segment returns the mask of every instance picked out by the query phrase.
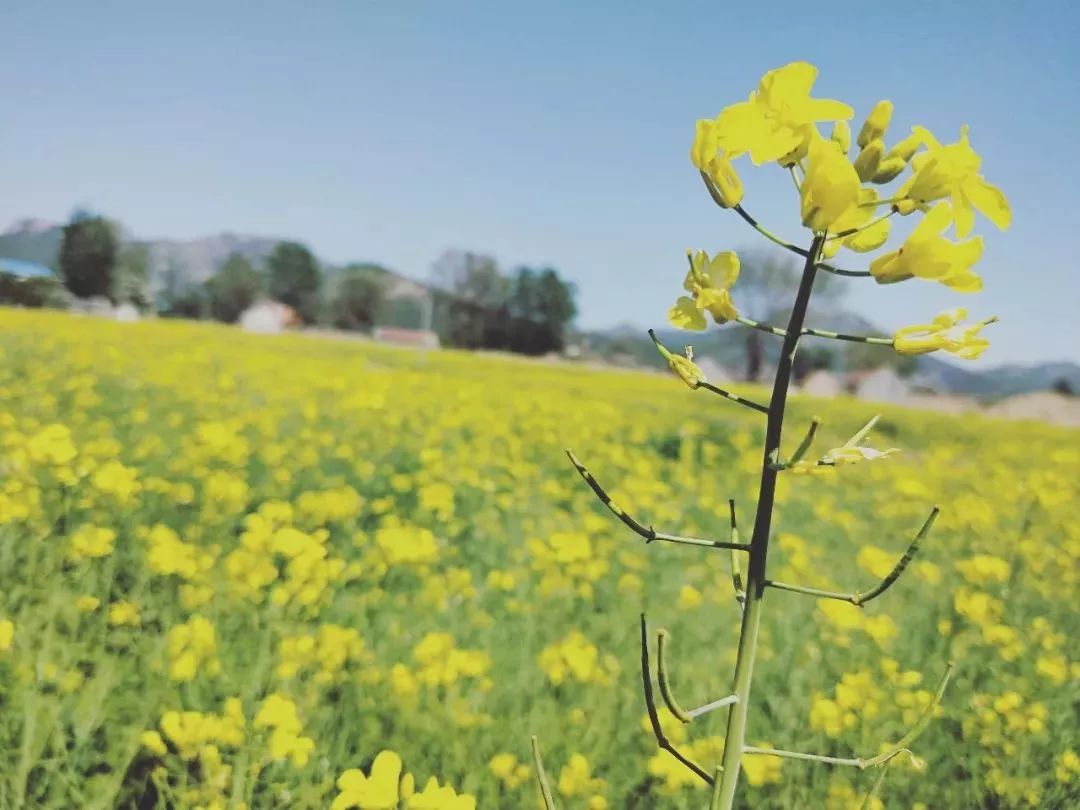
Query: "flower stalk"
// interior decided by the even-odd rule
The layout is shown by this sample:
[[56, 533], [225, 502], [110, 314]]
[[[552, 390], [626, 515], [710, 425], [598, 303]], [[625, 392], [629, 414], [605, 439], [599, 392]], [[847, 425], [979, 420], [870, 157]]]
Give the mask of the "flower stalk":
[[[968, 236], [976, 209], [1003, 230], [1012, 220], [1007, 198], [978, 173], [980, 162], [962, 130], [960, 142], [943, 146], [921, 126], [890, 150], [883, 141], [892, 115], [892, 102], [879, 101], [858, 135], [859, 156], [850, 161], [852, 109], [841, 102], [808, 96], [818, 71], [811, 64], [796, 62], [767, 73], [749, 99], [726, 107], [716, 119], [699, 121], [690, 156], [715, 204], [738, 215], [765, 238], [804, 260], [788, 322], [783, 327], [755, 321], [739, 311], [733, 290], [741, 269], [737, 253], [691, 251], [682, 295], [668, 312], [669, 323], [684, 330], [704, 331], [708, 315], [717, 326], [732, 322], [782, 339], [768, 405], [754, 402], [709, 384], [689, 345], [682, 356], [669, 351], [651, 329], [648, 334], [674, 373], [692, 390], [704, 388], [767, 416], [758, 494], [749, 543], [741, 540], [732, 499], [728, 541], [671, 535], [641, 523], [617, 506], [570, 450], [571, 462], [600, 501], [629, 528], [646, 540], [731, 550], [731, 584], [742, 613], [731, 694], [688, 711], [676, 700], [671, 684], [666, 630], [657, 635], [657, 683], [666, 709], [683, 724], [719, 709], [728, 709], [721, 764], [708, 771], [681, 752], [664, 734], [655, 702], [645, 615], [641, 616], [641, 671], [643, 696], [656, 743], [712, 788], [710, 808], [728, 810], [734, 806], [744, 756], [770, 756], [864, 769], [881, 768], [870, 794], [876, 797], [890, 762], [908, 750], [938, 709], [953, 665], [945, 671], [931, 703], [900, 741], [865, 759], [746, 745], [759, 633], [767, 588], [862, 606], [888, 592], [908, 567], [940, 514], [936, 505], [888, 574], [868, 591], [841, 592], [775, 581], [767, 576], [778, 477], [886, 458], [900, 451], [896, 448], [876, 449], [865, 442], [878, 417], [874, 417], [846, 442], [815, 459], [809, 455], [821, 422], [815, 417], [787, 461], [781, 457], [784, 422], [799, 340], [810, 337], [888, 347], [900, 356], [942, 351], [973, 360], [990, 345], [979, 333], [993, 318], [963, 326], [964, 308], [942, 312], [929, 323], [901, 328], [893, 337], [852, 335], [804, 325], [818, 270], [848, 277], [873, 277], [878, 284], [895, 284], [914, 278], [936, 280], [959, 292], [976, 292], [983, 282], [971, 269], [982, 253], [981, 237], [957, 243], [941, 235], [954, 223], [958, 237]], [[788, 242], [760, 224], [742, 205], [743, 187], [732, 161], [747, 153], [755, 164], [775, 163], [789, 172], [799, 195], [802, 224], [814, 234], [807, 248]], [[924, 216], [902, 247], [873, 260], [869, 271], [847, 271], [821, 260], [844, 248], [861, 253], [879, 249], [888, 239], [891, 216]], [[885, 185], [911, 164], [913, 176], [888, 194], [863, 184]], [[828, 141], [816, 127], [827, 120], [835, 123]], [[739, 556], [748, 554], [745, 569]]]

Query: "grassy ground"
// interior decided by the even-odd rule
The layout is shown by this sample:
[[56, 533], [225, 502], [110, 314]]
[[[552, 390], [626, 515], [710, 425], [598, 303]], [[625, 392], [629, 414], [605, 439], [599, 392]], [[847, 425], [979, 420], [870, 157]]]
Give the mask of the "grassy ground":
[[[672, 681], [684, 707], [705, 703], [728, 693], [738, 622], [726, 552], [642, 543], [596, 502], [561, 452], [570, 445], [623, 507], [659, 530], [724, 537], [730, 496], [747, 523], [752, 513], [764, 421], [759, 415], [668, 378], [441, 352], [426, 353], [292, 336], [254, 338], [228, 328], [174, 323], [117, 324], [62, 315], [0, 312], [0, 807], [322, 807], [333, 802], [343, 771], [368, 768], [378, 751], [394, 750], [421, 786], [432, 774], [487, 807], [532, 806], [536, 791], [525, 767], [530, 733], [540, 735], [549, 772], [565, 808], [700, 808], [707, 792], [655, 746], [644, 719], [638, 667], [638, 613], [670, 631]], [[1070, 807], [1080, 798], [1075, 648], [1080, 546], [1080, 435], [1073, 430], [883, 409], [873, 446], [904, 451], [881, 461], [781, 481], [773, 577], [842, 591], [868, 587], [889, 570], [935, 502], [943, 514], [912, 567], [890, 591], [864, 610], [777, 591], [768, 593], [751, 715], [750, 742], [842, 756], [874, 754], [913, 723], [948, 658], [959, 664], [939, 715], [915, 747], [922, 769], [893, 766], [881, 795], [887, 807]], [[873, 774], [755, 755], [747, 760], [741, 802], [746, 807], [856, 807]], [[792, 445], [813, 414], [824, 418], [819, 448], [834, 447], [875, 413], [867, 403], [794, 400], [787, 434]], [[684, 725], [664, 722], [706, 768], [719, 758], [720, 710]]]

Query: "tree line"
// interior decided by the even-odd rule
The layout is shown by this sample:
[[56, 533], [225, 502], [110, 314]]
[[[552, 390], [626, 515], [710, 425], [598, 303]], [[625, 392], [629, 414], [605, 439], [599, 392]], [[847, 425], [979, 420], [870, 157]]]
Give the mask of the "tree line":
[[279, 242], [260, 265], [235, 252], [203, 283], [188, 282], [178, 267], [166, 266], [155, 294], [151, 295], [151, 258], [146, 245], [122, 243], [114, 223], [102, 217], [79, 211], [64, 228], [58, 256], [58, 273], [66, 289], [77, 298], [103, 297], [115, 304], [129, 303], [143, 310], [155, 310], [163, 316], [235, 322], [256, 302], [264, 297], [290, 306], [304, 324], [368, 332], [380, 325], [432, 329], [444, 344], [473, 349], [496, 349], [535, 355], [564, 350], [568, 328], [576, 315], [575, 288], [550, 267], [519, 267], [505, 274], [491, 257], [467, 251], [448, 251], [435, 262], [429, 285], [415, 285], [403, 295], [394, 292], [401, 279], [381, 265], [360, 262], [327, 272], [304, 244], [292, 241]]

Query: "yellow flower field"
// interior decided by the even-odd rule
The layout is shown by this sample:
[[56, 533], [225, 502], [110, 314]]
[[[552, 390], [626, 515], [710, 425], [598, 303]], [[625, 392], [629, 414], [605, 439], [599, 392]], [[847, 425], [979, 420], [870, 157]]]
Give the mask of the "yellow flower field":
[[[638, 616], [670, 631], [673, 688], [684, 706], [699, 706], [728, 693], [739, 615], [725, 551], [642, 542], [601, 507], [562, 452], [570, 446], [621, 506], [646, 525], [685, 535], [726, 538], [729, 497], [748, 521], [760, 470], [763, 417], [666, 377], [445, 351], [422, 352], [302, 336], [254, 337], [226, 327], [170, 322], [119, 324], [61, 314], [0, 311], [0, 807], [385, 808], [517, 808], [537, 805], [528, 738], [538, 734], [553, 787], [565, 808], [700, 808], [708, 801], [704, 785], [656, 746], [645, 714], [639, 674]], [[915, 722], [948, 659], [958, 663], [939, 715], [915, 745], [916, 760], [892, 766], [880, 796], [889, 808], [1075, 807], [1080, 800], [1076, 605], [1080, 596], [1080, 433], [1052, 427], [882, 409], [874, 437], [901, 452], [874, 463], [781, 478], [772, 569], [775, 579], [843, 591], [871, 586], [889, 571], [936, 502], [942, 513], [906, 576], [867, 608], [770, 591], [754, 685], [751, 745], [870, 757]], [[751, 754], [746, 757], [743, 806], [857, 808], [873, 774]], [[793, 398], [787, 443], [816, 415], [822, 417], [822, 446], [837, 446], [879, 411], [864, 403]], [[664, 713], [667, 734], [709, 769], [720, 758], [723, 710], [683, 723]]]

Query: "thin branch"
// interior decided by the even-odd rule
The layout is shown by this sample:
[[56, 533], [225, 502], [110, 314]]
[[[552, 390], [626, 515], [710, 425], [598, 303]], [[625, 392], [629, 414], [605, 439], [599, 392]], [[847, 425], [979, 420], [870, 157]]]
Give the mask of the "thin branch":
[[[734, 211], [763, 236], [769, 240], [795, 254], [805, 258], [809, 255], [807, 250], [784, 240], [766, 229], [739, 204], [733, 207]], [[827, 272], [840, 276], [866, 278], [871, 277], [870, 271], [855, 271], [843, 269], [827, 263], [817, 262], [816, 267]], [[707, 176], [702, 172], [702, 177], [710, 194], [719, 205], [726, 207], [719, 198], [718, 193]]]
[[908, 548], [889, 574], [885, 577], [879, 585], [864, 594], [856, 591], [854, 604], [861, 606], [883, 594], [901, 575], [918, 551], [920, 545], [931, 529], [940, 511], [940, 507], [935, 505], [928, 517]]
[[[864, 336], [840, 333], [814, 328], [804, 328], [800, 330], [800, 335], [867, 344], [892, 346], [894, 342], [893, 338], [870, 336]], [[786, 337], [787, 333], [784, 329], [772, 325], [759, 322], [741, 315], [735, 318], [736, 322], [748, 327], [779, 337]]]
[[843, 269], [827, 263], [818, 263], [817, 268], [836, 275], [847, 277], [853, 277], [868, 278], [873, 276], [869, 271], [855, 271]]
[[718, 709], [737, 703], [739, 698], [733, 694], [714, 701], [692, 710], [686, 713], [691, 720], [697, 717]]
[[860, 767], [861, 760], [854, 758], [844, 758], [775, 749], [747, 746], [743, 749], [746, 754], [759, 754], [779, 757], [819, 762], [827, 764]]
[[911, 543], [888, 575], [875, 587], [864, 593], [859, 591], [844, 593], [784, 583], [767, 579], [766, 585], [773, 588], [820, 598], [827, 598], [847, 602], [860, 607], [881, 595], [895, 583], [916, 555], [921, 543], [928, 534], [940, 512], [940, 507], [935, 506]]
[[909, 747], [924, 731], [941, 701], [955, 664], [950, 661], [939, 682], [933, 698], [911, 729], [894, 745], [886, 751], [876, 756], [868, 758], [845, 758], [767, 748], [747, 746], [743, 748], [744, 753], [765, 755], [819, 762], [827, 764], [853, 766], [863, 770], [888, 763], [901, 753], [911, 753]]
[[732, 401], [750, 408], [761, 413], [768, 414], [768, 407], [739, 396], [731, 392], [713, 385], [704, 380], [698, 383], [697, 387], [705, 389], [724, 397]]
[[643, 693], [650, 722], [658, 746], [669, 753], [690, 770], [708, 784], [713, 784], [713, 778], [700, 766], [681, 753], [668, 739], [664, 733], [658, 715], [653, 694], [648, 651], [647, 623], [646, 616], [642, 612], [640, 621], [641, 635], [641, 668]]
[[804, 328], [801, 333], [804, 335], [842, 341], [855, 342], [876, 345], [885, 345], [892, 346], [894, 342], [893, 338], [855, 335], [840, 333], [814, 328]]
[[870, 789], [860, 804], [859, 810], [866, 810], [873, 806], [873, 800], [877, 798], [892, 761], [890, 760], [881, 767]]
[[[784, 240], [766, 229], [741, 206], [741, 204], [737, 204], [733, 208], [734, 211], [763, 236], [778, 245], [792, 252], [805, 258], [808, 254], [807, 250]], [[705, 184], [709, 185], [708, 180]]]
[[780, 337], [787, 337], [786, 330], [770, 325], [761, 323], [741, 315], [735, 318], [736, 322], [745, 326], [773, 335]]
[[887, 763], [899, 754], [907, 750], [910, 746], [925, 730], [941, 702], [947, 685], [955, 666], [955, 662], [949, 661], [935, 691], [934, 697], [912, 728], [890, 749], [874, 757], [861, 761], [860, 768], [866, 768]]
[[893, 216], [898, 212], [894, 209], [872, 220], [864, 225], [847, 229], [831, 235], [826, 238], [826, 242], [838, 239], [843, 239], [868, 229]]
[[675, 698], [667, 677], [667, 672], [665, 650], [665, 642], [669, 633], [664, 629], [660, 629], [657, 635], [657, 678], [662, 698], [671, 713], [679, 720], [684, 723], [690, 723], [692, 718], [682, 709]]
[[657, 540], [681, 544], [712, 548], [725, 548], [745, 551], [749, 550], [749, 544], [708, 540], [659, 532], [638, 522], [614, 503], [606, 492], [598, 483], [570, 449], [565, 451], [578, 472], [604, 505], [627, 526], [648, 543]]
[[531, 745], [536, 775], [538, 781], [545, 810], [555, 810], [555, 805], [551, 790], [543, 764], [538, 741], [537, 736], [533, 735], [531, 738]]
[[818, 429], [820, 425], [820, 418], [814, 417], [806, 434], [787, 463], [788, 466], [798, 463], [805, 455], [811, 446], [815, 438]]

